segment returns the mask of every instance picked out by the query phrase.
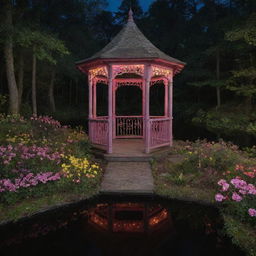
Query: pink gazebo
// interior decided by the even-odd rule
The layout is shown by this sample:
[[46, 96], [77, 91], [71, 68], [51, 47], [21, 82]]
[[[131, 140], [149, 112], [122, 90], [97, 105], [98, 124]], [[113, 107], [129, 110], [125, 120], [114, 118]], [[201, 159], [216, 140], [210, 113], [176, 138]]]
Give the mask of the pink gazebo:
[[[132, 11], [130, 10], [127, 24], [123, 28], [113, 39], [113, 40], [100, 51], [90, 58], [80, 61], [76, 63], [78, 69], [84, 73], [88, 74], [89, 94], [89, 137], [92, 144], [97, 145], [104, 148], [109, 154], [113, 152], [113, 141], [119, 139], [127, 138], [132, 139], [136, 138], [141, 139], [144, 143], [144, 152], [148, 153], [153, 149], [164, 146], [172, 146], [173, 137], [172, 132], [172, 119], [173, 77], [184, 68], [185, 63], [178, 60], [167, 55], [154, 46], [142, 33], [136, 25], [133, 19]], [[135, 86], [139, 87], [142, 91], [142, 114], [135, 116], [116, 116], [116, 92], [120, 86], [126, 86], [130, 87]], [[150, 87], [156, 84], [163, 84], [165, 89], [164, 103], [164, 116], [150, 116]], [[101, 86], [105, 83], [108, 87], [108, 116], [98, 116], [96, 107], [97, 105], [97, 85]]]

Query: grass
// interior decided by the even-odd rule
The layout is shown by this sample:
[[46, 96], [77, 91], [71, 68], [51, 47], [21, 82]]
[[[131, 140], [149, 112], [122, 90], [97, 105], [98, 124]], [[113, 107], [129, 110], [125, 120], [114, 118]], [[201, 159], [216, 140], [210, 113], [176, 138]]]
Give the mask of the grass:
[[244, 223], [242, 223], [238, 220], [232, 216], [223, 214], [224, 222], [224, 228], [227, 235], [232, 238], [232, 242], [240, 247], [245, 251], [247, 255], [252, 256], [256, 256], [256, 233], [254, 229], [253, 229], [248, 225]]
[[[204, 204], [215, 204], [214, 198], [215, 192], [214, 190], [201, 188], [199, 187], [191, 186], [188, 181], [189, 179], [189, 175], [181, 175], [173, 174], [175, 169], [178, 168], [179, 164], [176, 159], [176, 163], [171, 163], [173, 162], [168, 161], [168, 167], [164, 166], [165, 164], [163, 159], [157, 159], [159, 160], [152, 163], [152, 169], [154, 178], [155, 192], [157, 194], [165, 197], [187, 201], [193, 201], [200, 202]], [[169, 154], [169, 160], [171, 157]], [[179, 161], [182, 162], [182, 159]]]
[[40, 198], [31, 198], [25, 199], [20, 202], [13, 205], [7, 206], [3, 204], [0, 204], [0, 223], [2, 222], [15, 221], [20, 218], [30, 216], [38, 212], [43, 211], [61, 204], [65, 204], [82, 200], [88, 199], [98, 194], [99, 186], [96, 186], [92, 188], [84, 188], [84, 190], [71, 191], [69, 192], [55, 193], [52, 195], [44, 196]]

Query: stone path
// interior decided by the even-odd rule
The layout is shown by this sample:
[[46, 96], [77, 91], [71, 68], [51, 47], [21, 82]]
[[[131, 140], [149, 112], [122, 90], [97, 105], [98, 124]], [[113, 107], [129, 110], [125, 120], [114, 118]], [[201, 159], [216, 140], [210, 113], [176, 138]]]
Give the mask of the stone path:
[[133, 194], [142, 194], [140, 195], [149, 194], [153, 194], [154, 185], [153, 182], [153, 178], [151, 168], [149, 162], [109, 162], [106, 168], [101, 186], [100, 193], [105, 194], [114, 194], [118, 193]]

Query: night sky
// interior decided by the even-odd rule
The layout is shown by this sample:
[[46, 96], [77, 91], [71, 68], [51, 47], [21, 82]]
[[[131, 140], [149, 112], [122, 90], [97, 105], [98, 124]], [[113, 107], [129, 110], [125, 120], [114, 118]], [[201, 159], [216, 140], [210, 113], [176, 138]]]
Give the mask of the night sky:
[[[109, 10], [114, 12], [117, 11], [118, 7], [120, 6], [121, 0], [108, 0], [109, 4], [108, 9]], [[139, 0], [140, 4], [145, 12], [146, 11], [147, 11], [149, 6], [153, 1], [154, 3], [154, 0]]]

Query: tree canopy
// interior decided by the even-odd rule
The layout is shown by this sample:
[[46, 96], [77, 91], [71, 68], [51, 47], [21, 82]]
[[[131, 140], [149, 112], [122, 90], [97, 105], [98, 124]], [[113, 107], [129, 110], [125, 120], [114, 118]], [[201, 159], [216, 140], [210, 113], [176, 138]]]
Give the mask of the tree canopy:
[[[187, 136], [193, 137], [200, 136], [195, 132], [198, 128], [209, 131], [211, 136], [227, 136], [237, 138], [236, 133], [246, 136], [251, 136], [256, 129], [256, 117], [252, 114], [255, 110], [256, 78], [256, 2], [251, 0], [156, 0], [150, 5], [148, 10], [144, 12], [139, 0], [122, 0], [117, 11], [113, 13], [107, 10], [108, 0], [25, 0], [17, 1], [5, 0], [0, 2], [0, 90], [1, 98], [0, 102], [2, 111], [7, 111], [8, 103], [10, 112], [15, 113], [30, 114], [32, 110], [33, 83], [36, 84], [37, 105], [39, 114], [55, 113], [56, 117], [65, 120], [70, 120], [71, 116], [84, 117], [87, 113], [87, 79], [75, 68], [74, 61], [89, 57], [102, 48], [116, 35], [126, 21], [129, 9], [133, 10], [135, 21], [141, 30], [151, 42], [167, 54], [188, 63], [182, 73], [174, 79], [174, 125], [183, 128], [174, 130], [174, 134], [177, 138]], [[159, 106], [155, 105], [153, 113], [157, 113]], [[99, 91], [99, 97], [103, 97], [105, 92]], [[52, 107], [48, 107], [45, 103], [46, 98]], [[234, 116], [234, 111], [241, 113]], [[32, 74], [37, 75], [31, 80]], [[183, 129], [183, 134], [178, 133]]]

